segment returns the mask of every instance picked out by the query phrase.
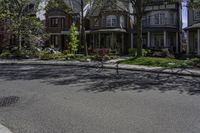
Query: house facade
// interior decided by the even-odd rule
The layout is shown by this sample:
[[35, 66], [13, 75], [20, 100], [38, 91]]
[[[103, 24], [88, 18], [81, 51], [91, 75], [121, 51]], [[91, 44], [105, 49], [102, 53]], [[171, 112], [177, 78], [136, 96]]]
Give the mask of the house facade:
[[188, 42], [187, 40], [188, 45], [187, 48], [187, 53], [189, 54], [196, 55], [200, 56], [200, 9], [188, 9], [188, 27], [184, 29], [187, 33]]
[[144, 48], [157, 49], [161, 49], [166, 48], [174, 52], [175, 53], [179, 53], [180, 51], [180, 44], [182, 28], [182, 7], [179, 0], [171, 2], [168, 0], [153, 0], [145, 6], [143, 20], [143, 46]]
[[127, 1], [121, 2], [117, 0], [113, 1], [109, 0], [105, 0], [104, 3], [100, 4], [103, 6], [101, 8], [94, 10], [96, 11], [90, 11], [92, 12], [89, 16], [90, 24], [90, 28], [88, 34], [89, 39], [87, 39], [89, 46], [90, 49], [103, 48], [111, 49], [112, 50], [119, 54], [127, 54], [130, 47], [130, 34], [128, 30], [129, 28], [130, 30], [130, 19], [128, 15], [128, 5]]
[[[129, 12], [130, 10], [130, 3], [126, 0], [103, 0], [100, 7], [91, 10], [86, 18], [87, 25], [86, 28], [86, 41], [88, 46], [89, 52], [95, 49], [100, 48], [104, 48], [111, 49], [115, 51], [120, 54], [128, 54], [129, 49], [137, 46], [136, 41], [136, 34], [134, 24], [132, 25], [130, 22], [131, 20]], [[166, 48], [170, 49], [176, 53], [180, 53], [180, 44], [182, 28], [181, 5], [179, 0], [171, 2], [163, 0], [152, 0], [145, 8], [143, 20], [143, 41], [144, 39], [143, 48], [160, 49]], [[66, 0], [72, 2], [67, 2], [64, 0], [68, 7], [77, 9], [72, 13], [68, 13], [62, 10], [58, 9], [54, 9], [47, 11], [46, 18], [46, 22], [47, 32], [50, 33], [51, 37], [48, 44], [52, 47], [55, 47], [62, 50], [67, 48], [69, 41], [69, 28], [72, 23], [76, 23], [77, 27], [80, 28], [79, 19], [80, 7], [73, 4], [73, 0]]]
[[[72, 24], [75, 24], [79, 31], [80, 27], [80, 16], [79, 18], [80, 7], [75, 1], [69, 0], [63, 0], [63, 4], [67, 5], [66, 6], [66, 9], [57, 8], [52, 8], [48, 10], [47, 11], [45, 17], [46, 17], [45, 22], [47, 34], [48, 32], [50, 36], [50, 38], [47, 42], [47, 46], [53, 48], [55, 48], [62, 51], [68, 49], [69, 39], [69, 31]], [[70, 12], [69, 10], [70, 8]]]

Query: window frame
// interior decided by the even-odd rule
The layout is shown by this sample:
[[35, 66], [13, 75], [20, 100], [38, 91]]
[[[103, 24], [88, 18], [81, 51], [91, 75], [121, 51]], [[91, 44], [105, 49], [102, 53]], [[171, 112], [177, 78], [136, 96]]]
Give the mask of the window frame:
[[50, 26], [53, 27], [58, 27], [58, 18], [50, 18]]
[[123, 28], [127, 27], [126, 26], [126, 22], [125, 17], [126, 16], [122, 15], [120, 17], [120, 26]]
[[106, 17], [106, 27], [116, 27], [117, 25], [117, 17], [114, 15], [110, 15]]

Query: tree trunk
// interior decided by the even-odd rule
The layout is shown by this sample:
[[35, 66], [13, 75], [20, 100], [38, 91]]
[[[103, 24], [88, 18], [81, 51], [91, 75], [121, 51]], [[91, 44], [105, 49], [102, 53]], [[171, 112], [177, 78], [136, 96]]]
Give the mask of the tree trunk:
[[18, 44], [17, 47], [18, 45], [18, 50], [21, 51], [22, 49], [22, 37], [20, 29], [19, 29], [18, 34], [18, 38], [17, 42], [18, 40]]
[[137, 19], [136, 29], [137, 31], [136, 30], [137, 34], [137, 56], [140, 56], [138, 57], [142, 56], [142, 46], [143, 48], [142, 44], [143, 45], [142, 30], [142, 20], [140, 16], [138, 16]]
[[84, 5], [83, 0], [81, 0], [81, 46], [84, 46], [84, 52], [85, 56], [88, 56], [88, 51], [87, 44], [85, 38], [85, 26], [84, 11]]

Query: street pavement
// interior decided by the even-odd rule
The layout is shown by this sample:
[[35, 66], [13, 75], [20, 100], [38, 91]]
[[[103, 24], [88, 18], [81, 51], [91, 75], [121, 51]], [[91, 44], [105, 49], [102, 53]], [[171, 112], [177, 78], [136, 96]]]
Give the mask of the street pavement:
[[111, 69], [102, 70], [93, 68], [82, 67], [35, 65], [0, 65], [0, 122], [14, 133], [200, 133], [200, 78], [185, 76], [154, 73], [127, 71], [121, 69], [117, 75], [115, 70]]

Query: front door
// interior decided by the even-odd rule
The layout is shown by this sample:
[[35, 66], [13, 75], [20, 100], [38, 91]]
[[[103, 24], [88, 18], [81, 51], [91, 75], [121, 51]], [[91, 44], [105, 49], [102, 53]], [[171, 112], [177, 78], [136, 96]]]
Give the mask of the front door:
[[162, 34], [155, 34], [154, 39], [155, 47], [158, 48], [163, 48], [164, 46], [164, 39]]

